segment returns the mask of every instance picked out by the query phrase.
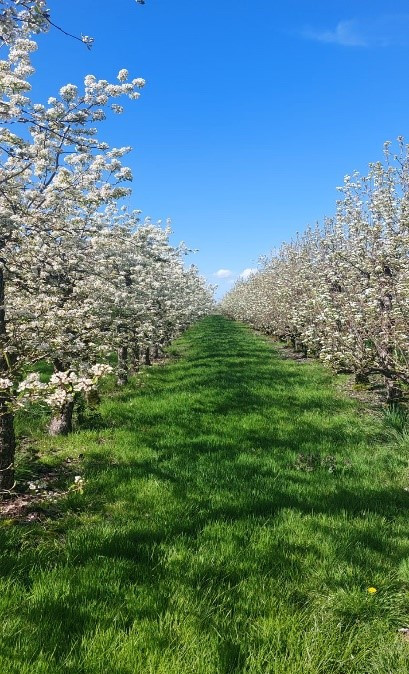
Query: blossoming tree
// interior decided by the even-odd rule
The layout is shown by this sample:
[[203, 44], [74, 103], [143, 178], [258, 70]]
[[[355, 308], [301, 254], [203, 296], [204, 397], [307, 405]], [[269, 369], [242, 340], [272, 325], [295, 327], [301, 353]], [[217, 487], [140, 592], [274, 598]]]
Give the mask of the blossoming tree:
[[[46, 4], [41, 0], [0, 0], [1, 48], [4, 56], [0, 63], [0, 200], [0, 491], [9, 491], [13, 484], [15, 442], [12, 410], [24, 397], [42, 397], [54, 410], [51, 432], [66, 432], [70, 430], [74, 396], [89, 392], [109, 368], [98, 360], [121, 342], [125, 326], [127, 333], [139, 323], [145, 340], [153, 340], [155, 313], [153, 295], [165, 283], [162, 278], [166, 264], [179, 256], [165, 240], [169, 236], [157, 228], [143, 240], [142, 230], [135, 230], [135, 215], [128, 217], [125, 225], [109, 219], [116, 201], [131, 192], [124, 184], [132, 179], [131, 171], [121, 161], [131, 148], [112, 148], [100, 139], [95, 125], [103, 122], [108, 112], [122, 114], [119, 98], [137, 99], [144, 84], [142, 78], [130, 79], [126, 69], [120, 70], [116, 84], [87, 75], [82, 88], [68, 83], [44, 104], [31, 101], [29, 78], [34, 73], [29, 56], [37, 48], [33, 36], [53, 25]], [[51, 360], [55, 371], [49, 382], [43, 383], [32, 369], [34, 364], [43, 359]], [[90, 46], [92, 39], [82, 35], [81, 41]], [[175, 265], [171, 264], [166, 278], [168, 283]], [[203, 287], [205, 304], [210, 302], [207, 290]], [[162, 261], [159, 272], [156, 258]], [[104, 244], [111, 240], [111, 250]]]

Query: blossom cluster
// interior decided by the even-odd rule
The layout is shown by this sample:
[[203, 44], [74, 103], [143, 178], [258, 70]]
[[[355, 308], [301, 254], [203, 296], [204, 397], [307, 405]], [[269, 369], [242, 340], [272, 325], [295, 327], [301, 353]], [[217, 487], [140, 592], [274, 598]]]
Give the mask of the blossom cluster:
[[109, 365], [101, 363], [91, 366], [87, 372], [80, 374], [74, 371], [66, 371], [54, 372], [46, 383], [41, 380], [40, 374], [36, 372], [32, 372], [20, 382], [17, 388], [17, 396], [16, 403], [20, 405], [27, 400], [32, 401], [36, 399], [45, 401], [48, 405], [54, 409], [58, 408], [60, 409], [68, 402], [73, 402], [76, 393], [90, 393], [96, 390], [100, 379], [111, 373], [114, 369]]

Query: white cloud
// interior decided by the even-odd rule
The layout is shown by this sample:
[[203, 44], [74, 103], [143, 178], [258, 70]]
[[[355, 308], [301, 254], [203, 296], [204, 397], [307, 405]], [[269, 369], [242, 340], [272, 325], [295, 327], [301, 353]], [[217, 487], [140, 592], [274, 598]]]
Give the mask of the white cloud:
[[220, 269], [212, 275], [214, 275], [216, 277], [221, 279], [225, 279], [231, 277], [233, 273], [231, 270], [225, 269]]
[[387, 14], [369, 19], [365, 22], [357, 19], [343, 20], [339, 21], [334, 29], [319, 29], [308, 27], [303, 30], [302, 34], [305, 38], [328, 44], [335, 44], [346, 47], [387, 47], [393, 45], [406, 46], [409, 42], [409, 14]]
[[357, 46], [362, 47], [368, 46], [367, 40], [361, 32], [357, 22], [353, 20], [348, 20], [344, 21], [340, 21], [333, 30], [322, 30], [306, 29], [303, 33], [305, 37], [321, 42], [337, 44], [342, 46], [353, 47]]
[[255, 268], [246, 268], [241, 272], [240, 277], [241, 278], [245, 280], [246, 280], [251, 276], [257, 273], [259, 269]]

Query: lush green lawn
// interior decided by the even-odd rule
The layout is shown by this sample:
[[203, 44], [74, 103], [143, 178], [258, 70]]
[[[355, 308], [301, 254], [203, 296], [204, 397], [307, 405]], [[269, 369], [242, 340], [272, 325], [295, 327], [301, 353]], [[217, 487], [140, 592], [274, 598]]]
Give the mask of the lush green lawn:
[[143, 387], [129, 386], [124, 393], [103, 403], [101, 428], [77, 433], [67, 440], [41, 440], [42, 461], [57, 466], [65, 458], [85, 454], [73, 471], [86, 479], [84, 493], [72, 492], [42, 524], [0, 522], [0, 674], [50, 674], [55, 672], [112, 674], [224, 674], [238, 672], [257, 674], [408, 674], [409, 645], [396, 630], [409, 624], [409, 502], [407, 466], [408, 443], [386, 443], [382, 421], [360, 413], [356, 403], [340, 395], [330, 375], [318, 365], [282, 360], [267, 341], [220, 317], [211, 317], [193, 328], [175, 346], [181, 356], [173, 363], [151, 369]]

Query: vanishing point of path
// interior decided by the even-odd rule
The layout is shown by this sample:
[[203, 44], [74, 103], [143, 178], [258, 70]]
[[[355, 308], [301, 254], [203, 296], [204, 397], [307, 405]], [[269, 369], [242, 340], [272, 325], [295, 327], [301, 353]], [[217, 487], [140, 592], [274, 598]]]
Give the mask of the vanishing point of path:
[[173, 346], [173, 361], [150, 369], [122, 392], [104, 400], [98, 425], [66, 439], [40, 440], [42, 458], [57, 468], [69, 457], [85, 480], [84, 493], [73, 492], [43, 522], [30, 524], [0, 523], [0, 605], [1, 611], [0, 674], [271, 674], [408, 674], [409, 644], [397, 630], [409, 624], [409, 531], [407, 479], [408, 443], [389, 435], [384, 421], [359, 409], [358, 403], [344, 396], [333, 378], [318, 364], [282, 359], [271, 343], [240, 325], [216, 316], [201, 321]]

